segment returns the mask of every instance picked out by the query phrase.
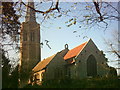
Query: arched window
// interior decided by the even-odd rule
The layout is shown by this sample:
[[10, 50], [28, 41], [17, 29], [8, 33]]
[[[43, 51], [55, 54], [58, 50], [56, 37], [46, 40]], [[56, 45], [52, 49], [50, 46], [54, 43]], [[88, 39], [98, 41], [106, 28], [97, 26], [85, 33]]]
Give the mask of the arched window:
[[30, 41], [35, 41], [35, 34], [36, 33], [32, 32], [30, 34]]
[[97, 63], [95, 57], [92, 55], [90, 55], [87, 60], [87, 76], [96, 76], [97, 74]]
[[57, 79], [59, 79], [63, 77], [63, 72], [60, 68], [56, 68], [54, 72], [54, 77]]
[[27, 32], [24, 32], [23, 35], [23, 41], [27, 41]]

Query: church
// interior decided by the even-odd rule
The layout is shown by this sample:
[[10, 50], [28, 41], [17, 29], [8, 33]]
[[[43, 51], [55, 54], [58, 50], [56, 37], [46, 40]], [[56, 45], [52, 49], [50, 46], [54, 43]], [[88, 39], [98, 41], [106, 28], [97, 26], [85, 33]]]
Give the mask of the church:
[[[35, 77], [38, 83], [43, 81], [46, 80], [50, 80], [54, 79], [58, 80], [59, 79], [63, 79], [67, 78], [76, 79], [91, 78], [97, 76], [106, 76], [109, 74], [110, 70], [110, 68], [107, 63], [107, 58], [106, 60], [105, 56], [102, 51], [100, 51], [92, 40], [93, 39], [90, 39], [87, 41], [79, 45], [74, 48], [69, 50], [68, 44], [65, 44], [65, 48], [62, 50], [47, 58], [43, 60], [41, 60], [41, 56], [40, 37], [40, 24], [37, 23], [35, 13], [31, 8], [27, 7], [27, 11], [26, 15], [25, 20], [26, 21], [21, 24], [20, 43], [20, 55], [21, 53], [20, 62], [20, 74], [21, 72], [20, 81], [20, 87], [22, 87], [30, 81], [31, 74], [34, 80]], [[30, 6], [34, 8], [34, 3], [32, 2], [28, 2], [28, 6]], [[29, 75], [27, 74], [25, 73], [29, 73]]]
[[36, 65], [32, 70], [34, 72], [34, 76], [37, 78], [38, 82], [46, 80], [50, 80], [54, 79], [56, 80], [68, 78], [72, 79], [76, 79], [91, 78], [97, 76], [103, 77], [108, 75], [110, 70], [109, 66], [107, 64], [107, 58], [106, 60], [105, 56], [102, 51], [100, 51], [91, 39], [86, 42], [85, 42], [70, 50], [68, 48], [68, 44], [65, 45], [65, 49], [64, 49], [49, 57], [43, 60]]

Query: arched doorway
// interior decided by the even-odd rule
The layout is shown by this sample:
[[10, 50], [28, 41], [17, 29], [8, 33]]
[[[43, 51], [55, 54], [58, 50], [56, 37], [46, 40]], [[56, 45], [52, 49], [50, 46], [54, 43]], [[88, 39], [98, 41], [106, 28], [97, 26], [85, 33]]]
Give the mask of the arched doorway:
[[87, 76], [96, 76], [97, 74], [97, 63], [95, 57], [92, 55], [90, 55], [87, 60]]

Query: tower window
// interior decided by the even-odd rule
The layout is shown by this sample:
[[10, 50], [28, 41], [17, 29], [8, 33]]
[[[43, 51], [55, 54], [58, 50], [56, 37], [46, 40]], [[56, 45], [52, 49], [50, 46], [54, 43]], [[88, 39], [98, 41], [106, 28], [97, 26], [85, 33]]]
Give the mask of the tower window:
[[35, 37], [34, 32], [31, 32], [30, 35], [30, 40], [33, 41], [35, 40]]
[[26, 32], [24, 33], [23, 34], [23, 41], [27, 41], [27, 32]]

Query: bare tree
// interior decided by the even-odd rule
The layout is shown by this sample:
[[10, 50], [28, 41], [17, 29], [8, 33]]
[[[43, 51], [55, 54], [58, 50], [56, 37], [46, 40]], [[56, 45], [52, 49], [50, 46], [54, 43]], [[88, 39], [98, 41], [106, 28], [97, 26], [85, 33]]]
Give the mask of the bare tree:
[[[6, 45], [10, 46], [15, 49], [17, 48], [18, 52], [19, 50], [19, 41], [20, 23], [19, 19], [24, 17], [24, 16], [26, 12], [25, 8], [28, 7], [32, 9], [37, 13], [42, 15], [43, 17], [42, 21], [41, 19], [41, 25], [42, 23], [42, 22], [51, 18], [55, 19], [58, 18], [66, 16], [70, 18], [67, 19], [69, 20], [65, 22], [67, 27], [69, 27], [73, 25], [76, 25], [76, 23], [79, 23], [79, 28], [86, 26], [89, 28], [90, 28], [96, 25], [99, 27], [105, 28], [106, 29], [108, 25], [108, 21], [116, 20], [116, 22], [120, 18], [118, 14], [120, 13], [118, 10], [117, 3], [111, 2], [104, 2], [102, 1], [98, 2], [98, 0], [93, 0], [93, 2], [74, 2], [68, 3], [70, 2], [64, 2], [65, 3], [69, 5], [68, 8], [64, 8], [66, 7], [62, 6], [63, 2], [59, 2], [61, 1], [57, 0], [56, 1], [55, 3], [53, 0], [48, 0], [35, 3], [36, 7], [34, 8], [33, 9], [30, 5], [29, 7], [26, 2], [23, 2], [23, 0], [19, 0], [18, 2], [2, 2], [2, 14], [0, 18], [1, 18], [2, 22], [1, 26], [2, 30], [0, 33], [1, 35], [1, 45], [4, 49]], [[47, 2], [49, 2], [49, 5], [47, 6], [43, 5]], [[42, 5], [46, 7], [43, 9], [37, 6], [42, 6]], [[50, 48], [51, 48], [45, 40], [46, 45]], [[78, 13], [76, 16], [76, 13], [74, 15], [74, 12], [77, 12]], [[81, 26], [81, 23], [85, 25]], [[43, 42], [40, 43], [43, 45]], [[76, 32], [75, 30], [74, 33]], [[7, 51], [9, 50], [4, 50]], [[6, 41], [7, 39], [7, 43]], [[81, 8], [82, 7], [84, 8]], [[103, 25], [104, 24], [106, 25]]]
[[115, 55], [113, 56], [116, 57], [116, 60], [109, 60], [109, 62], [116, 62], [114, 63], [118, 62], [117, 66], [119, 66], [115, 68], [118, 69], [118, 73], [119, 73], [120, 67], [119, 68], [120, 64], [120, 48], [119, 50], [120, 44], [120, 40], [119, 35], [120, 35], [119, 31], [115, 30], [110, 33], [112, 33], [112, 37], [106, 40], [107, 39], [104, 39], [105, 43], [107, 46], [106, 54], [107, 53]]
[[112, 53], [118, 57], [119, 60], [120, 58], [120, 51], [118, 47], [119, 47], [120, 42], [119, 35], [120, 34], [117, 30], [113, 30], [115, 31], [112, 31], [112, 37], [110, 39], [106, 40], [105, 41], [105, 42], [107, 45], [109, 49], [109, 51], [107, 52]]

